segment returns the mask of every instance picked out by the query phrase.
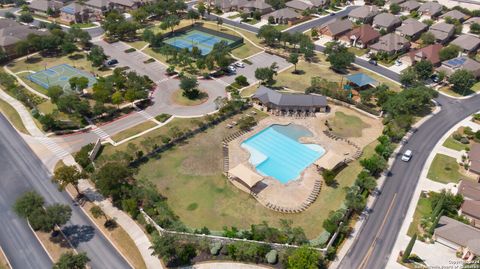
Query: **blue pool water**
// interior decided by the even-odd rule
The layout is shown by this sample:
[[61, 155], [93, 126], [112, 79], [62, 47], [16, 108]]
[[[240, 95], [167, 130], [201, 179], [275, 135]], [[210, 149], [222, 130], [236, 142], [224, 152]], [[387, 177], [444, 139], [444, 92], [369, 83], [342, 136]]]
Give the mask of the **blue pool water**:
[[314, 144], [303, 144], [297, 141], [301, 137], [312, 136], [311, 132], [299, 125], [290, 124], [285, 126], [281, 125], [273, 125], [265, 129], [244, 141], [241, 145], [251, 153], [250, 161], [256, 168], [258, 172], [265, 176], [270, 176], [277, 179], [282, 183], [286, 183], [299, 177], [303, 170], [305, 169], [323, 155], [325, 151], [321, 146]]

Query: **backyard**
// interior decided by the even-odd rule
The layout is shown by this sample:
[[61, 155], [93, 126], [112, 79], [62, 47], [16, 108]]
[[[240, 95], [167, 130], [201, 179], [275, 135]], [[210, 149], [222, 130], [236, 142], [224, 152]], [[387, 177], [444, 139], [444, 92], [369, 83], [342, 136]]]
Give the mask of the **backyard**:
[[449, 183], [458, 183], [464, 176], [460, 172], [460, 166], [455, 158], [442, 154], [437, 154], [434, 158], [427, 175], [427, 179], [428, 178], [434, 181], [446, 184]]

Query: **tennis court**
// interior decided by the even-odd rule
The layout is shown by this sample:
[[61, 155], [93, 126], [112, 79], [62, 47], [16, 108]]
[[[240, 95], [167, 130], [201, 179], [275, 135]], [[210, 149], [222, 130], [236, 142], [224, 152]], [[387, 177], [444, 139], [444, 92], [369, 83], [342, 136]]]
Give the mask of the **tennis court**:
[[69, 79], [73, 77], [86, 77], [89, 81], [88, 87], [91, 87], [96, 81], [95, 77], [88, 73], [75, 68], [67, 64], [61, 64], [32, 74], [28, 76], [28, 79], [46, 89], [47, 89], [51, 86], [59, 86], [66, 90], [70, 90]]
[[[215, 44], [224, 41], [230, 46], [237, 41], [236, 40], [216, 35], [211, 31], [209, 31], [213, 33], [210, 33], [196, 29], [192, 29], [169, 38], [163, 42], [177, 48], [182, 49], [186, 48], [190, 50], [195, 46], [201, 50], [201, 55], [206, 55], [211, 52]], [[222, 33], [218, 34], [226, 35]]]

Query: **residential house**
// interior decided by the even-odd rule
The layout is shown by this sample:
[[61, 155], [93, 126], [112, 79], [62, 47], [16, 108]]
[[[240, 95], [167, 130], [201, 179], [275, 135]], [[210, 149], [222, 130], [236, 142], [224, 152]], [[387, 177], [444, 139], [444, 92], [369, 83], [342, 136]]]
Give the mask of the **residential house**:
[[426, 16], [430, 16], [431, 18], [435, 18], [439, 16], [441, 13], [443, 9], [443, 6], [440, 4], [436, 2], [425, 2], [419, 7], [418, 11], [421, 15]]
[[407, 0], [391, 0], [387, 3], [390, 5], [395, 4], [400, 4], [406, 1]]
[[433, 34], [435, 36], [436, 42], [443, 44], [445, 44], [454, 36], [455, 32], [455, 26], [451, 24], [448, 24], [444, 22], [440, 22], [431, 26], [428, 32]]
[[403, 2], [403, 3], [399, 5], [402, 11], [405, 12], [411, 13], [411, 12], [416, 10], [419, 9], [420, 5], [421, 4], [416, 1], [411, 0], [409, 1]]
[[463, 25], [470, 25], [474, 23], [480, 24], [480, 17], [472, 17], [470, 18], [463, 23]]
[[286, 7], [289, 7], [297, 11], [303, 11], [314, 8], [322, 7], [328, 4], [328, 0], [293, 0], [285, 3]]
[[267, 19], [270, 17], [274, 17], [275, 23], [280, 24], [291, 24], [298, 20], [302, 17], [302, 15], [298, 13], [293, 9], [288, 7], [274, 11], [274, 12], [264, 15], [264, 18]]
[[89, 20], [89, 13], [90, 13], [87, 7], [81, 4], [77, 3], [72, 3], [66, 6], [65, 6], [60, 9], [60, 19], [65, 22], [70, 24], [88, 22]]
[[460, 22], [462, 22], [466, 21], [469, 17], [469, 16], [457, 10], [451, 10], [440, 16], [440, 18], [444, 19], [449, 18], [457, 20]]
[[378, 42], [370, 46], [370, 49], [374, 52], [378, 53], [379, 52], [384, 52], [390, 54], [394, 54], [403, 52], [407, 51], [410, 47], [410, 42], [405, 38], [394, 33], [391, 33], [384, 36], [380, 37]]
[[469, 180], [462, 180], [458, 186], [457, 193], [462, 195], [464, 197], [464, 201], [462, 205], [460, 210], [460, 214], [461, 214], [469, 219], [471, 224], [472, 225], [480, 229], [480, 183]]
[[427, 30], [428, 26], [425, 24], [415, 19], [410, 18], [405, 20], [404, 20], [401, 26], [396, 29], [396, 33], [400, 35], [408, 38], [411, 40], [415, 40], [420, 37], [420, 36], [423, 32]]
[[[215, 0], [215, 6], [222, 10], [223, 12], [236, 11], [248, 12], [252, 12], [259, 11], [262, 15], [273, 11], [272, 6], [262, 0], [251, 0], [253, 1], [245, 0]], [[111, 0], [114, 1], [134, 1], [132, 0]]]
[[456, 220], [445, 216], [442, 216], [439, 221], [438, 225], [434, 232], [433, 239], [437, 242], [450, 248], [454, 250], [462, 253], [461, 255], [462, 259], [469, 260], [473, 259], [475, 256], [480, 255], [480, 230]]
[[0, 19], [0, 49], [4, 51], [9, 57], [13, 57], [17, 56], [16, 49], [15, 45], [19, 42], [27, 39], [28, 35], [32, 34], [39, 35], [47, 35], [47, 32], [39, 31], [28, 26], [19, 23], [14, 20], [10, 19]]
[[475, 10], [480, 9], [480, 2], [476, 0], [438, 0], [436, 1], [448, 8], [452, 8], [457, 6], [471, 10]]
[[339, 38], [349, 31], [353, 28], [353, 24], [348, 20], [336, 20], [320, 28], [318, 32], [322, 35], [325, 35], [330, 37], [335, 40]]
[[379, 32], [374, 29], [369, 25], [362, 25], [359, 27], [355, 28], [340, 38], [341, 41], [345, 42], [354, 47], [362, 48], [366, 48], [371, 44], [375, 43], [379, 40], [380, 36]]
[[33, 0], [28, 7], [30, 11], [34, 13], [35, 14], [42, 16], [47, 16], [51, 15], [51, 12], [58, 12], [59, 10], [63, 5], [61, 2], [46, 0]]
[[468, 157], [470, 162], [469, 165], [469, 171], [474, 172], [472, 173], [479, 174], [480, 176], [480, 144], [475, 143], [473, 145], [468, 153]]
[[450, 43], [459, 46], [465, 53], [469, 54], [474, 53], [479, 49], [480, 45], [480, 38], [477, 37], [472, 35], [467, 34], [463, 34], [458, 37]]
[[350, 11], [348, 15], [348, 19], [356, 23], [370, 23], [372, 22], [374, 17], [380, 13], [380, 11], [378, 7], [373, 5], [366, 5], [364, 6], [358, 7]]
[[[480, 77], [480, 63], [465, 56], [461, 56], [456, 58], [444, 61], [443, 61], [441, 66], [436, 70], [440, 71], [444, 71], [448, 77], [449, 76], [458, 70], [463, 69], [472, 72], [477, 78]], [[469, 170], [475, 173], [480, 174], [480, 148], [476, 148], [475, 145], [473, 146], [469, 153], [471, 163]]]
[[113, 9], [114, 5], [114, 3], [109, 0], [90, 0], [84, 3], [84, 5], [91, 10], [93, 17], [94, 17], [98, 20], [100, 20], [106, 12]]
[[396, 27], [400, 26], [402, 22], [400, 18], [392, 14], [388, 13], [383, 13], [376, 15], [373, 20], [373, 26], [375, 29], [382, 30], [382, 29], [388, 32], [389, 32], [393, 31]]
[[409, 52], [408, 55], [402, 58], [402, 62], [409, 63], [413, 65], [418, 62], [424, 60], [422, 61], [427, 61], [431, 62], [434, 66], [439, 66], [441, 63], [439, 55], [440, 50], [444, 47], [440, 44], [434, 44], [418, 49]]

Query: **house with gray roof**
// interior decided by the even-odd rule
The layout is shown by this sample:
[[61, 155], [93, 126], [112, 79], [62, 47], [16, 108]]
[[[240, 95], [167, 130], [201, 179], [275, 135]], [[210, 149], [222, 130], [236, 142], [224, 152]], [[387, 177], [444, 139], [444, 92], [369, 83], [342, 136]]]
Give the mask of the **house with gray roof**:
[[480, 45], [480, 38], [477, 37], [472, 35], [466, 34], [462, 34], [452, 41], [451, 44], [453, 44], [459, 46], [464, 52], [469, 54], [474, 53], [479, 49]]
[[28, 26], [19, 23], [14, 20], [10, 19], [0, 19], [0, 48], [10, 57], [20, 56], [16, 52], [16, 44], [21, 41], [26, 40], [30, 34], [39, 35], [47, 35], [48, 32], [39, 31], [39, 30], [31, 28]]
[[60, 11], [60, 19], [64, 22], [68, 24], [79, 23], [88, 22], [90, 17], [89, 13], [90, 13], [89, 9], [85, 6], [79, 3], [75, 3], [75, 2], [61, 8]]
[[95, 15], [100, 17], [101, 16], [108, 11], [114, 8], [114, 3], [108, 0], [90, 0], [86, 2], [85, 1], [85, 6], [89, 8]]
[[451, 10], [440, 16], [440, 18], [444, 19], [449, 18], [457, 20], [461, 22], [467, 21], [466, 20], [470, 17], [469, 16], [457, 10]]
[[455, 32], [455, 26], [451, 24], [448, 24], [444, 22], [440, 22], [435, 24], [430, 27], [428, 32], [434, 35], [435, 37], [436, 42], [443, 44], [445, 44], [454, 36]]
[[390, 5], [395, 4], [400, 4], [406, 1], [407, 0], [392, 0], [388, 1], [389, 6]]
[[373, 20], [373, 27], [378, 30], [382, 29], [388, 32], [389, 32], [393, 31], [396, 27], [400, 26], [402, 22], [400, 18], [392, 14], [388, 13], [382, 13], [377, 15], [376, 15]]
[[293, 0], [285, 3], [286, 7], [289, 7], [297, 11], [303, 11], [314, 8], [322, 7], [328, 4], [328, 0]]
[[301, 14], [297, 13], [294, 9], [287, 7], [272, 12], [267, 14], [263, 16], [266, 20], [270, 17], [273, 17], [276, 24], [285, 24], [292, 23], [301, 18], [302, 16]]
[[474, 23], [480, 24], [480, 17], [472, 17], [470, 18], [463, 23], [465, 25], [470, 25]]
[[326, 97], [320, 95], [312, 94], [293, 94], [281, 93], [275, 90], [273, 90], [262, 85], [260, 86], [252, 97], [252, 99], [269, 110], [278, 111], [291, 111], [314, 112], [324, 112], [328, 111], [328, 105]]
[[320, 28], [318, 32], [322, 35], [325, 35], [331, 37], [336, 40], [346, 33], [350, 31], [353, 27], [353, 25], [351, 21], [347, 20], [336, 20]]
[[378, 7], [373, 5], [364, 5], [366, 6], [361, 6], [354, 9], [350, 11], [348, 15], [348, 19], [356, 23], [371, 23], [376, 15], [380, 13], [380, 11]]
[[434, 232], [433, 239], [437, 242], [450, 248], [454, 250], [462, 253], [462, 259], [467, 260], [476, 256], [480, 255], [480, 230], [461, 222], [451, 218], [445, 216], [441, 216], [438, 225]]
[[[480, 76], [480, 63], [465, 56], [460, 56], [449, 60], [443, 61], [441, 66], [436, 70], [440, 71], [444, 71], [447, 76], [448, 76], [452, 75], [455, 71], [463, 69], [469, 71], [473, 73], [475, 77], [479, 78]], [[472, 161], [470, 168], [470, 170], [475, 169], [474, 163]], [[477, 166], [480, 174], [480, 162], [476, 162], [479, 164]], [[469, 153], [469, 155], [472, 154], [472, 149]]]
[[405, 38], [399, 35], [394, 33], [391, 33], [380, 37], [378, 42], [370, 46], [371, 51], [376, 53], [380, 52], [384, 52], [389, 54], [393, 54], [400, 53], [407, 51], [410, 47], [410, 42]]
[[45, 0], [34, 0], [28, 5], [29, 10], [36, 14], [43, 16], [48, 16], [48, 11], [50, 10], [54, 12], [58, 12], [61, 7], [63, 7], [63, 3], [55, 1]]
[[418, 12], [422, 15], [426, 16], [430, 16], [432, 18], [438, 17], [441, 13], [443, 9], [443, 6], [440, 4], [436, 2], [425, 2], [419, 7]]
[[[263, 15], [273, 11], [272, 6], [267, 3], [263, 0], [251, 0], [253, 1], [245, 0], [215, 0], [215, 6], [219, 8], [224, 12], [235, 11], [249, 12], [253, 12], [258, 11]], [[115, 1], [133, 1], [131, 0], [112, 0]]]
[[[461, 207], [459, 213], [469, 219], [471, 225], [480, 228], [480, 183], [467, 179], [463, 179], [459, 184], [457, 190], [457, 194], [461, 194], [464, 198], [464, 202], [463, 202]], [[478, 143], [473, 145], [478, 147]]]
[[416, 1], [411, 0], [409, 1], [404, 2], [399, 5], [402, 11], [410, 13], [411, 12], [415, 10], [419, 9], [420, 5], [421, 4]]
[[403, 21], [403, 22], [401, 26], [396, 29], [396, 33], [402, 36], [409, 38], [410, 40], [414, 40], [418, 39], [423, 32], [427, 30], [428, 26], [425, 24], [415, 19], [410, 18]]

